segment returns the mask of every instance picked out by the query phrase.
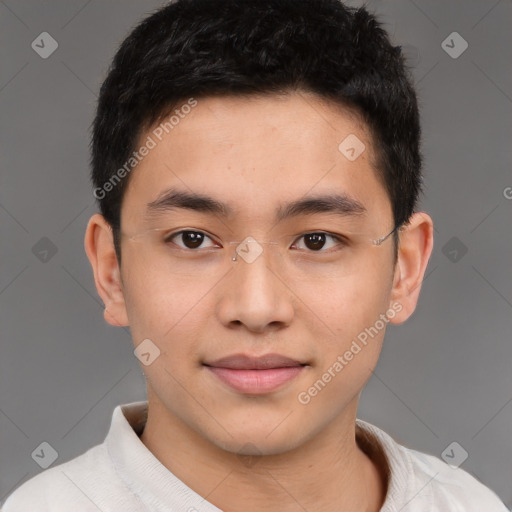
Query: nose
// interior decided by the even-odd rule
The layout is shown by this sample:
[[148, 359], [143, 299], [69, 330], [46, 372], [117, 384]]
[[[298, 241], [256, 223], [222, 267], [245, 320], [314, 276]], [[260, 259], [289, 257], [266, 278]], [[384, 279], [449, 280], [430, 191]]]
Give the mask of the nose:
[[268, 244], [251, 243], [247, 245], [241, 243], [230, 257], [233, 267], [224, 280], [217, 312], [222, 322], [227, 326], [235, 324], [243, 324], [248, 329], [254, 332], [261, 332], [283, 328], [291, 323], [294, 314], [293, 295], [283, 278], [279, 273], [279, 265], [273, 265], [274, 261], [280, 259], [274, 257], [273, 251]]

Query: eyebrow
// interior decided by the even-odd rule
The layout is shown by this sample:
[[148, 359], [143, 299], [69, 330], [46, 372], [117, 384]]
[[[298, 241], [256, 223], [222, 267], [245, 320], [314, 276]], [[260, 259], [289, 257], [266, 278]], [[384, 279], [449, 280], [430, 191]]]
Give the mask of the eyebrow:
[[[275, 212], [276, 221], [279, 222], [292, 217], [322, 213], [328, 213], [346, 217], [354, 217], [363, 215], [367, 213], [365, 206], [355, 199], [343, 193], [341, 194], [334, 193], [320, 196], [309, 196], [287, 203], [279, 205]], [[152, 218], [176, 209], [186, 209], [201, 213], [218, 215], [224, 217], [232, 216], [234, 212], [233, 208], [226, 204], [206, 195], [170, 188], [161, 193], [159, 197], [146, 205], [146, 218]]]

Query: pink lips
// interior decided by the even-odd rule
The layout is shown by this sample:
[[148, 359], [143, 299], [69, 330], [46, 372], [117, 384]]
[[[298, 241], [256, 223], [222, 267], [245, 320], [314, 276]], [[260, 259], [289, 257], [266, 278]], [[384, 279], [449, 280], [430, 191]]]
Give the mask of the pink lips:
[[298, 375], [303, 369], [305, 365], [298, 361], [276, 354], [269, 354], [259, 357], [253, 357], [242, 354], [237, 354], [204, 364], [208, 369], [222, 381], [239, 392], [250, 394], [264, 394], [275, 390]]

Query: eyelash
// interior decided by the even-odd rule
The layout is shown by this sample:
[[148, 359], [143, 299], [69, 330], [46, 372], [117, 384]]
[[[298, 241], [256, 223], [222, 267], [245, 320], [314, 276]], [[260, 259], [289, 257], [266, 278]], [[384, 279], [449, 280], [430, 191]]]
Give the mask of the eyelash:
[[[311, 231], [298, 236], [297, 240], [298, 240], [308, 235], [317, 234], [322, 234], [335, 240], [342, 246], [347, 246], [347, 238], [324, 231]], [[172, 233], [165, 237], [164, 242], [167, 243], [172, 243], [175, 245], [172, 239], [176, 237], [185, 233], [198, 233], [204, 235], [208, 238], [213, 239], [208, 234], [202, 231], [194, 230], [187, 229]], [[184, 247], [176, 246], [181, 250], [189, 252], [198, 252], [200, 248], [193, 249]], [[322, 253], [331, 252], [328, 250], [323, 250], [323, 248], [317, 251], [312, 250], [308, 250], [307, 252], [314, 253]]]

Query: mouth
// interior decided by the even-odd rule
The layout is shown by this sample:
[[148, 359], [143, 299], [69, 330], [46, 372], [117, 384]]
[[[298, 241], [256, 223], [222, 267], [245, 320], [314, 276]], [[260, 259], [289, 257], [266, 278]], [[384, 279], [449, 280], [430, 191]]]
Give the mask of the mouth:
[[278, 354], [269, 354], [258, 357], [254, 357], [243, 354], [237, 354], [203, 364], [214, 376], [234, 390], [246, 394], [265, 394], [276, 390], [292, 380], [303, 371], [307, 364]]

